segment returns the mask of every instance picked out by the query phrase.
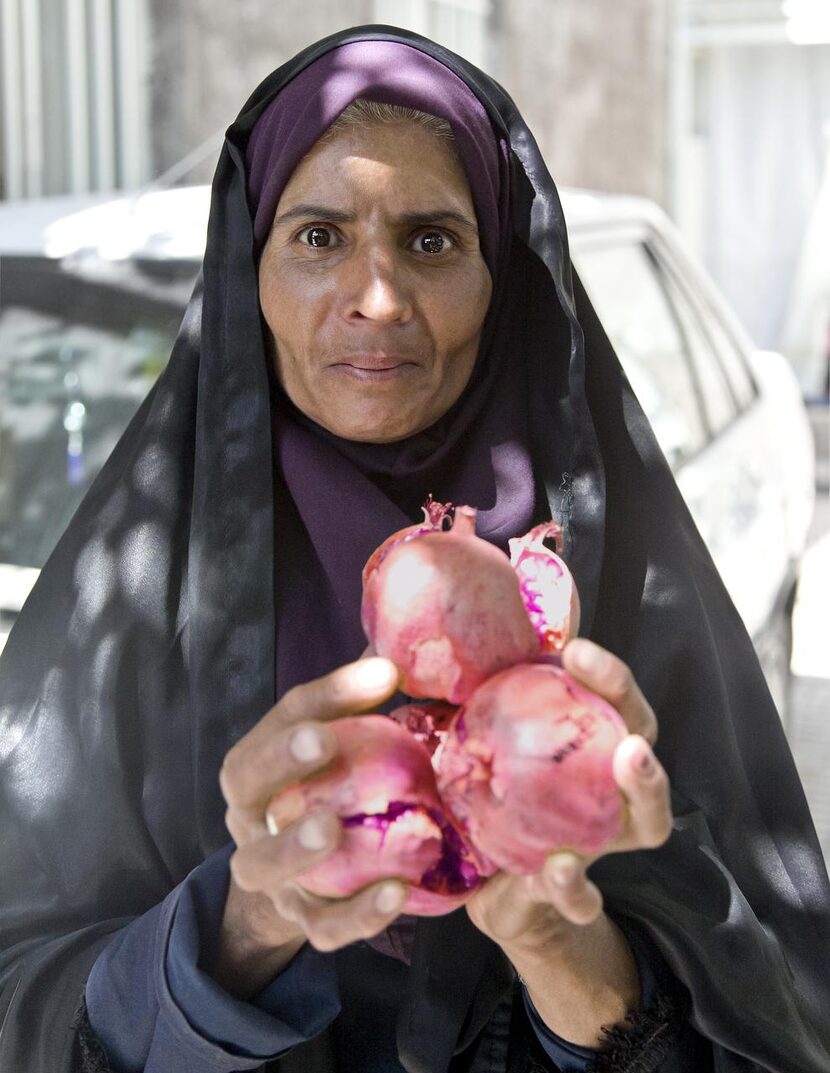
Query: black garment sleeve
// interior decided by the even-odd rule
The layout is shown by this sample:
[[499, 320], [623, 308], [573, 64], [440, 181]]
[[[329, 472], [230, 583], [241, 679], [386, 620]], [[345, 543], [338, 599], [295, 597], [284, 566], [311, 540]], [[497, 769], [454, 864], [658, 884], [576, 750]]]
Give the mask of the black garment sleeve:
[[340, 1006], [333, 960], [307, 946], [249, 1003], [228, 995], [206, 970], [219, 932], [228, 881], [228, 860], [232, 847], [228, 846], [194, 870], [162, 904], [139, 918], [112, 940], [94, 964], [86, 989], [87, 1020], [80, 1025], [79, 1040], [83, 1073], [97, 1073], [103, 1049], [114, 1073], [203, 1073], [227, 1073], [256, 1068], [318, 1034], [338, 1013]]

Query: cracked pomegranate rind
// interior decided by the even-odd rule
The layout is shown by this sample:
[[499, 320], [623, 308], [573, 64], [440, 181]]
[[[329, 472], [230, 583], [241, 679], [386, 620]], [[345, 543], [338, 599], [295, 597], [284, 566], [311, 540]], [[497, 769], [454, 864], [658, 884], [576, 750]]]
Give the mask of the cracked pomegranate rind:
[[515, 666], [492, 677], [470, 697], [449, 729], [436, 765], [438, 786], [444, 806], [473, 850], [479, 871], [487, 873], [489, 863], [516, 874], [538, 873], [549, 853], [566, 848], [581, 854], [596, 854], [611, 844], [623, 828], [624, 802], [613, 775], [613, 751], [627, 733], [622, 717], [606, 702], [585, 688], [560, 668], [544, 663]]
[[383, 878], [402, 878], [409, 886], [403, 911], [420, 915], [441, 915], [459, 906], [482, 881], [462, 840], [449, 824], [437, 791], [434, 773], [428, 752], [405, 728], [384, 715], [368, 715], [335, 720], [331, 725], [341, 749], [335, 760], [324, 769], [280, 791], [267, 806], [281, 830], [315, 807], [330, 807], [341, 819], [343, 830], [339, 848], [299, 877], [299, 882], [311, 892], [326, 897], [346, 897]]
[[435, 754], [442, 744], [450, 724], [457, 711], [457, 706], [442, 701], [422, 701], [401, 706], [390, 712], [390, 717], [406, 728], [425, 748], [434, 761]]

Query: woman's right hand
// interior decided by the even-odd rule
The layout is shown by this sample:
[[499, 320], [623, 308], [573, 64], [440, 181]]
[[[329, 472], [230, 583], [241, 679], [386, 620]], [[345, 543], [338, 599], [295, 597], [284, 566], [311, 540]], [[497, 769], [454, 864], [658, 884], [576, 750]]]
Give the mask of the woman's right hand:
[[326, 899], [311, 894], [298, 883], [302, 873], [336, 850], [343, 832], [338, 817], [330, 810], [316, 809], [274, 834], [269, 830], [265, 809], [277, 791], [326, 766], [337, 753], [337, 741], [326, 722], [372, 709], [393, 694], [399, 685], [394, 663], [376, 656], [343, 666], [325, 676], [291, 689], [226, 755], [219, 780], [227, 804], [226, 823], [237, 847], [230, 861], [231, 880], [223, 918], [218, 957], [211, 974], [230, 992], [248, 998], [274, 978], [307, 940], [319, 950], [330, 951], [381, 932], [400, 911], [407, 893], [403, 884], [392, 879], [378, 882], [345, 899]]

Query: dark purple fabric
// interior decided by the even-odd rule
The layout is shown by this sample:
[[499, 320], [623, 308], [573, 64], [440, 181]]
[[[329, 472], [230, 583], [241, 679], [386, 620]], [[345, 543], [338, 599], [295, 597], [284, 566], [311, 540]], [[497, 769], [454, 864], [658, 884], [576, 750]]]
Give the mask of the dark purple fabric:
[[500, 222], [504, 201], [500, 200], [499, 149], [484, 107], [461, 79], [435, 59], [407, 45], [395, 42], [367, 41], [348, 44], [332, 50], [299, 73], [262, 113], [250, 136], [246, 156], [249, 198], [254, 210], [254, 238], [259, 251], [267, 238], [283, 187], [303, 157], [343, 110], [358, 97], [415, 108], [448, 120], [453, 130], [454, 140], [468, 178], [480, 228], [482, 251], [492, 276], [499, 257]]

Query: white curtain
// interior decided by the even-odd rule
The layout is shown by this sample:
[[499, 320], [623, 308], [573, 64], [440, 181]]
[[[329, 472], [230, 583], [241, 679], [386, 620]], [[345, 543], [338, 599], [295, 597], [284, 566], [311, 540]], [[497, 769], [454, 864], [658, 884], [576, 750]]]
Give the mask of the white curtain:
[[[809, 224], [815, 212], [825, 167], [825, 131], [830, 128], [830, 45], [781, 45], [712, 47], [708, 56], [706, 81], [701, 106], [707, 156], [704, 255], [710, 269], [759, 346], [781, 348], [793, 305], [798, 301], [797, 281]], [[824, 247], [830, 245], [830, 235], [824, 235]]]

